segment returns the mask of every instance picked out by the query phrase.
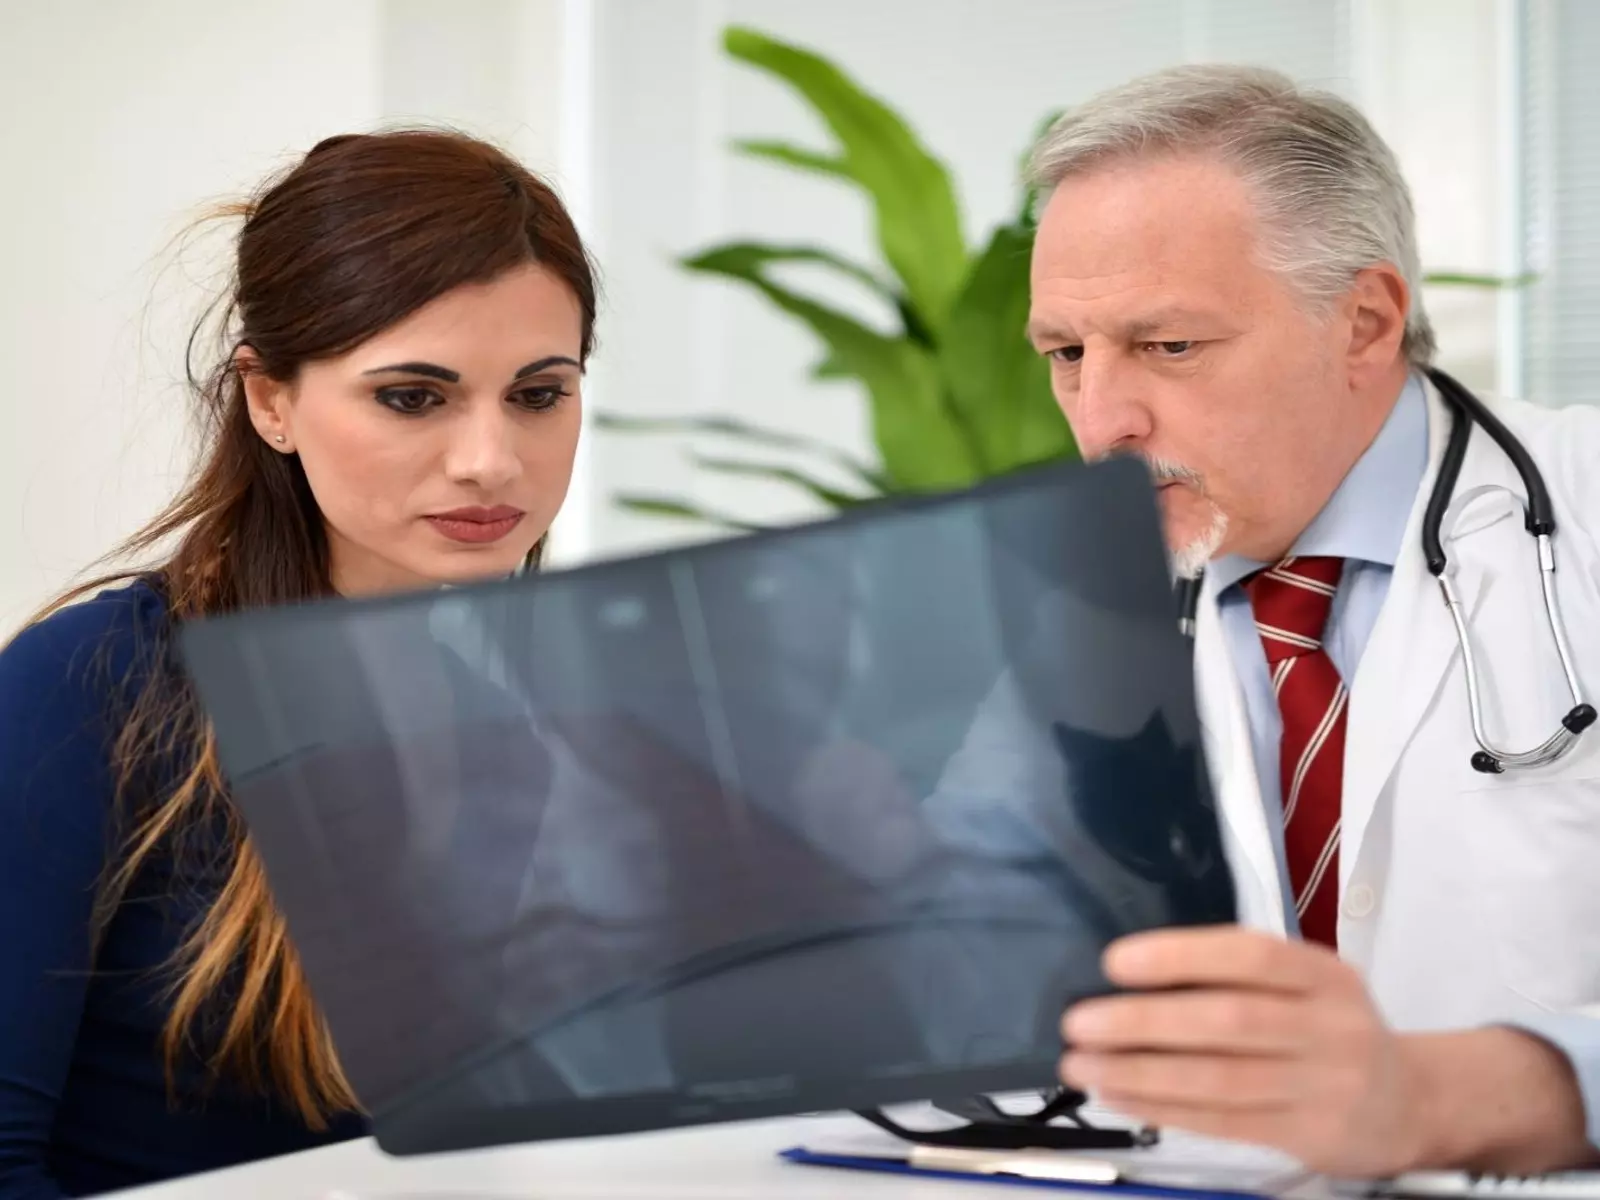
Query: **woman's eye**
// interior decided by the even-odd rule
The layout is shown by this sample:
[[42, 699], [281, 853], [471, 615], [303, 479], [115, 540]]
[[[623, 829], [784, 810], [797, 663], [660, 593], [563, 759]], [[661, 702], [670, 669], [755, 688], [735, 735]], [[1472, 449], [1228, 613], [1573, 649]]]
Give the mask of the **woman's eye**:
[[549, 385], [517, 391], [511, 398], [521, 407], [530, 411], [545, 411], [555, 408], [569, 393], [560, 385]]
[[439, 404], [443, 404], [443, 399], [430, 389], [417, 387], [384, 388], [377, 393], [377, 398], [380, 403], [394, 411], [406, 415], [418, 415]]

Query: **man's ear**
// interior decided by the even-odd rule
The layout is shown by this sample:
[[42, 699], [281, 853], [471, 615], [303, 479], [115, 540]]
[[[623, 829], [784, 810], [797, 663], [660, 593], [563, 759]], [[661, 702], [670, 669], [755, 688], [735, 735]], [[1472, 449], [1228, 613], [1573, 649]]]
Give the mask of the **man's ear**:
[[260, 358], [252, 346], [242, 344], [234, 353], [234, 365], [243, 386], [248, 413], [253, 427], [270, 447], [283, 453], [294, 453], [294, 447], [290, 417], [291, 385], [271, 379], [262, 368]]
[[1345, 300], [1351, 333], [1347, 352], [1347, 364], [1352, 376], [1365, 376], [1387, 372], [1401, 355], [1407, 317], [1412, 300], [1410, 289], [1400, 271], [1390, 263], [1381, 263], [1359, 271]]

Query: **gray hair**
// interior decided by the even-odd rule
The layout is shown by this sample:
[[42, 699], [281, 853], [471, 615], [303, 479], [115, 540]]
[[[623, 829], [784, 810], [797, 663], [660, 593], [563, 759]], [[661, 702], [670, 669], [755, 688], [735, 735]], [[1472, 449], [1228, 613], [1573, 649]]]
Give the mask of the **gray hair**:
[[1421, 272], [1411, 195], [1391, 150], [1356, 107], [1333, 93], [1301, 87], [1282, 73], [1260, 68], [1220, 65], [1188, 65], [1157, 72], [1104, 92], [1058, 118], [1034, 148], [1028, 174], [1033, 186], [1048, 192], [1068, 177], [1113, 161], [1152, 154], [1211, 153], [1235, 169], [1254, 192], [1262, 225], [1262, 264], [1284, 276], [1314, 307], [1324, 310], [1349, 288], [1357, 272], [1381, 262], [1391, 262], [1406, 280], [1411, 297], [1403, 345], [1406, 358], [1417, 367], [1430, 364], [1436, 351], [1436, 338], [1420, 297]]

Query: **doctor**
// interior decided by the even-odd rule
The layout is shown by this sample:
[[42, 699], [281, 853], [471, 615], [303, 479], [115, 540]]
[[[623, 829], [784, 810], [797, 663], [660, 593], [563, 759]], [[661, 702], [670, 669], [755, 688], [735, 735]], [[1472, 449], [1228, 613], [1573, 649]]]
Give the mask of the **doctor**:
[[[1411, 201], [1391, 151], [1350, 105], [1257, 69], [1190, 66], [1138, 80], [1066, 114], [1036, 147], [1035, 179], [1045, 196], [1032, 266], [1031, 341], [1050, 361], [1056, 396], [1086, 455], [1139, 454], [1154, 466], [1170, 545], [1180, 574], [1205, 576], [1197, 615], [1196, 662], [1206, 734], [1246, 929], [1165, 931], [1122, 941], [1108, 951], [1106, 970], [1129, 991], [1066, 1012], [1062, 1079], [1148, 1121], [1276, 1146], [1327, 1172], [1368, 1176], [1433, 1165], [1526, 1173], [1595, 1160], [1600, 1142], [1600, 729], [1553, 765], [1486, 775], [1475, 771], [1462, 654], [1421, 547], [1422, 513], [1449, 435], [1449, 410], [1425, 375], [1435, 340], [1417, 293], [1419, 270]], [[1571, 705], [1542, 604], [1535, 548], [1521, 521], [1522, 484], [1507, 457], [1475, 428], [1443, 529], [1478, 656], [1488, 736], [1518, 749], [1544, 741]], [[1588, 699], [1600, 692], [1600, 409], [1493, 405], [1545, 474], [1558, 523], [1556, 588]]]

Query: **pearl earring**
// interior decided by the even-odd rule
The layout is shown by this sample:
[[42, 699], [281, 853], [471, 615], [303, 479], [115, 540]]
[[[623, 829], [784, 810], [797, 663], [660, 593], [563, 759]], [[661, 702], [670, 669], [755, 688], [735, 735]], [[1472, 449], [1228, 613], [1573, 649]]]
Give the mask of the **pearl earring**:
[[278, 444], [284, 444], [286, 441], [286, 437], [282, 433], [274, 436], [274, 441]]

